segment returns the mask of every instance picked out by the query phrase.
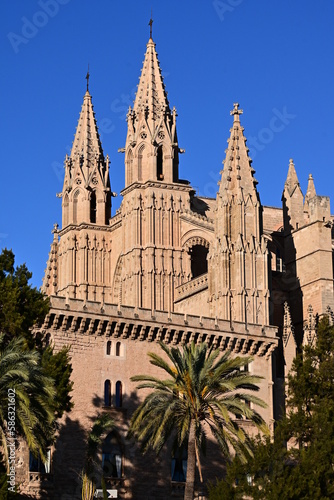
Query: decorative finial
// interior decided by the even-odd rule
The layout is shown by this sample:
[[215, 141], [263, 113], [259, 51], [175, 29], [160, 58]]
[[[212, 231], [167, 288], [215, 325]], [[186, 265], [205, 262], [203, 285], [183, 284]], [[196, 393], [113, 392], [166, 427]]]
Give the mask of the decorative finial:
[[233, 106], [233, 110], [230, 111], [230, 115], [234, 115], [234, 121], [239, 120], [239, 115], [243, 114], [243, 110], [241, 109], [239, 109], [239, 103], [234, 103]]
[[88, 69], [85, 79], [86, 77], [87, 83], [87, 91], [89, 91], [89, 79], [90, 75], [89, 70], [89, 63], [88, 65]]
[[151, 10], [151, 18], [149, 22], [150, 30], [150, 39], [152, 39], [152, 27], [153, 23], [152, 14], [152, 8]]

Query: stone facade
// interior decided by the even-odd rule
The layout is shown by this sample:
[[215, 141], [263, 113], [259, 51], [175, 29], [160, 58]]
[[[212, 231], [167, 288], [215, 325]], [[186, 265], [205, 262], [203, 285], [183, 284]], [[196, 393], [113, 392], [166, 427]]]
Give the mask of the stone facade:
[[[169, 105], [154, 43], [151, 37], [148, 42], [134, 106], [127, 113], [128, 130], [125, 145], [125, 186], [122, 192], [122, 203], [115, 216], [111, 217], [111, 197], [108, 156], [104, 156], [88, 87], [85, 95], [71, 154], [65, 161], [65, 175], [62, 196], [62, 227], [55, 226], [43, 287], [44, 292], [50, 297], [51, 309], [42, 329], [58, 350], [65, 344], [71, 347], [74, 388], [74, 409], [63, 419], [52, 455], [50, 474], [25, 475], [23, 462], [21, 475], [24, 488], [38, 497], [67, 500], [80, 498], [80, 475], [84, 462], [87, 434], [98, 412], [108, 411], [114, 416], [117, 431], [110, 439], [117, 452], [116, 464], [107, 481], [108, 487], [118, 490], [118, 498], [149, 499], [167, 499], [182, 495], [182, 473], [172, 481], [173, 467], [169, 448], [161, 457], [141, 455], [136, 445], [125, 440], [130, 415], [145, 393], [138, 393], [129, 377], [142, 373], [156, 373], [148, 361], [147, 352], [159, 351], [158, 340], [177, 347], [190, 342], [204, 342], [237, 355], [253, 355], [250, 372], [263, 376], [258, 395], [267, 402], [267, 408], [259, 410], [271, 429], [284, 408], [284, 382], [299, 344], [313, 341], [316, 316], [334, 308], [333, 281], [332, 220], [328, 198], [317, 196], [311, 175], [305, 198], [301, 191], [294, 165], [291, 159], [282, 198], [283, 208], [262, 206], [240, 118], [242, 111], [236, 103], [231, 111], [232, 126], [216, 200], [198, 197], [189, 182], [179, 178], [179, 155], [184, 152], [179, 146], [176, 127], [176, 110]], [[204, 465], [204, 478], [213, 478], [223, 470], [223, 460], [211, 439]], [[240, 423], [253, 431], [248, 422]]]

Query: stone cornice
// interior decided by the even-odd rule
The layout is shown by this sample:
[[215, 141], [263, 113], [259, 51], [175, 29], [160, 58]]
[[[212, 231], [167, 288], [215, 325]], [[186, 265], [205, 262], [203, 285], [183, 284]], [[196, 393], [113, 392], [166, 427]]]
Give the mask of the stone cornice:
[[107, 225], [101, 225], [86, 223], [81, 223], [79, 224], [70, 224], [68, 225], [64, 228], [59, 231], [58, 230], [58, 235], [61, 237], [70, 232], [74, 230], [77, 231], [88, 230], [92, 230], [95, 232], [110, 232], [114, 229]]
[[218, 348], [242, 355], [264, 356], [268, 358], [278, 345], [277, 328], [270, 326], [262, 327], [258, 325], [240, 323], [223, 320], [178, 313], [170, 313], [110, 304], [103, 304], [95, 302], [53, 296], [50, 297], [51, 307], [42, 327], [43, 333], [62, 332], [66, 337], [70, 334], [90, 336], [109, 336], [137, 341], [155, 342], [160, 340], [167, 344], [182, 345], [193, 341], [197, 343], [205, 342]]
[[149, 180], [143, 183], [136, 182], [123, 189], [120, 193], [123, 197], [132, 191], [136, 189], [145, 189], [153, 187], [154, 188], [164, 189], [171, 190], [176, 196], [176, 193], [181, 191], [186, 192], [192, 192], [193, 188], [188, 184], [176, 183], [167, 183]]

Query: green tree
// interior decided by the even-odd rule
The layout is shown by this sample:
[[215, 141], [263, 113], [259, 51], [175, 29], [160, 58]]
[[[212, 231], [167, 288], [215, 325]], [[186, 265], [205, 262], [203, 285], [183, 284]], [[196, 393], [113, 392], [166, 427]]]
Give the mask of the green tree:
[[0, 255], [0, 333], [4, 333], [7, 340], [16, 337], [23, 336], [26, 340], [29, 347], [32, 348], [36, 347], [36, 339], [31, 333], [32, 327], [36, 324], [41, 324], [49, 309], [49, 303], [42, 293], [28, 283], [32, 276], [25, 264], [14, 268], [15, 260], [14, 253], [10, 250], [4, 249]]
[[46, 450], [53, 440], [54, 432], [54, 415], [52, 401], [55, 395], [54, 380], [44, 375], [40, 362], [40, 357], [37, 351], [26, 350], [23, 338], [16, 338], [7, 343], [3, 334], [0, 337], [0, 430], [1, 442], [7, 468], [8, 470], [8, 446], [12, 439], [21, 436], [25, 438], [31, 451], [46, 460]]
[[60, 419], [64, 412], [68, 412], [72, 409], [73, 405], [71, 398], [71, 394], [73, 387], [73, 383], [71, 380], [72, 367], [68, 347], [64, 347], [59, 351], [55, 353], [51, 345], [41, 349], [41, 364], [45, 375], [54, 379], [56, 392], [53, 402], [53, 408], [56, 418]]
[[150, 363], [164, 371], [169, 378], [161, 379], [147, 375], [139, 375], [131, 378], [140, 383], [137, 389], [148, 388], [152, 390], [132, 416], [129, 432], [129, 436], [135, 436], [141, 443], [143, 452], [152, 447], [158, 454], [170, 436], [174, 436], [174, 449], [187, 446], [188, 458], [185, 495], [185, 500], [193, 500], [196, 460], [199, 466], [199, 472], [201, 480], [200, 451], [205, 451], [206, 434], [209, 428], [226, 458], [230, 456], [230, 445], [240, 457], [245, 458], [247, 451], [250, 452], [247, 435], [233, 417], [244, 416], [253, 421], [257, 427], [266, 433], [266, 427], [260, 415], [249, 407], [248, 402], [264, 407], [264, 403], [251, 393], [258, 390], [257, 382], [261, 379], [241, 370], [252, 360], [248, 357], [231, 358], [228, 352], [221, 355], [220, 350], [208, 349], [207, 344], [184, 346], [182, 351], [176, 348], [171, 348], [160, 342], [161, 347], [168, 359], [167, 361], [155, 353], [149, 353]]
[[[226, 478], [210, 488], [210, 500], [216, 500], [218, 494], [227, 495], [227, 491], [231, 492], [229, 498], [241, 498], [245, 495], [255, 499], [281, 499], [285, 500], [310, 499], [334, 499], [334, 327], [330, 325], [328, 316], [319, 321], [315, 343], [311, 346], [306, 346], [293, 362], [292, 372], [289, 376], [288, 393], [288, 413], [277, 425], [274, 442], [258, 440], [254, 445], [253, 457], [249, 457], [248, 464], [243, 464], [236, 458], [228, 468]], [[252, 478], [251, 485], [246, 478]]]
[[[31, 274], [25, 265], [15, 267], [15, 258], [12, 251], [5, 249], [0, 253], [0, 348], [1, 352], [0, 367], [0, 434], [3, 444], [8, 437], [6, 433], [7, 409], [8, 405], [7, 396], [8, 389], [15, 389], [16, 421], [16, 431], [17, 435], [25, 438], [31, 451], [43, 459], [48, 446], [52, 443], [56, 429], [56, 422], [65, 411], [69, 411], [72, 407], [70, 392], [73, 384], [70, 379], [72, 370], [70, 362], [69, 351], [66, 347], [55, 354], [42, 335], [36, 333], [49, 309], [49, 300], [39, 291], [30, 285]], [[4, 458], [8, 467], [7, 452], [8, 448], [4, 447]]]
[[3, 249], [0, 255], [0, 331], [5, 337], [5, 343], [14, 338], [23, 338], [27, 349], [37, 349], [40, 354], [44, 375], [54, 379], [56, 392], [53, 402], [56, 419], [60, 418], [65, 411], [70, 411], [73, 406], [70, 394], [74, 385], [70, 379], [72, 370], [69, 353], [69, 349], [65, 347], [55, 354], [53, 349], [40, 334], [34, 333], [34, 328], [41, 325], [49, 309], [49, 300], [36, 288], [31, 286], [29, 282], [32, 276], [25, 264], [15, 267], [15, 259], [14, 254], [11, 250]]

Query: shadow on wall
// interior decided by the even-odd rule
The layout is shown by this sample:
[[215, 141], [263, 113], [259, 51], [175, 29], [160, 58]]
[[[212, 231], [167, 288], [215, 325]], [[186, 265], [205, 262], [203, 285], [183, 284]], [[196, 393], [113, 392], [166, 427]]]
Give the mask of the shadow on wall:
[[208, 204], [202, 199], [198, 197], [193, 195], [192, 197], [191, 195], [191, 210], [199, 214], [200, 215], [206, 216], [208, 211], [210, 210], [210, 208]]
[[[294, 229], [291, 222], [291, 216], [285, 196], [283, 195], [282, 199], [283, 205], [283, 215], [285, 243], [285, 272], [281, 274], [280, 287], [287, 297], [295, 330], [295, 338], [298, 347], [302, 344], [303, 336], [303, 312], [302, 293], [299, 278], [298, 280], [296, 265], [296, 249], [294, 244], [294, 240], [292, 232]], [[282, 316], [282, 320], [281, 324], [283, 324], [283, 313]]]
[[[87, 451], [87, 437], [98, 414], [106, 412], [114, 419], [115, 425], [113, 430], [102, 435], [101, 444], [98, 451], [95, 470], [92, 478], [97, 488], [102, 488], [100, 478], [104, 475], [107, 489], [117, 489], [119, 498], [133, 498], [151, 500], [170, 500], [170, 497], [183, 499], [184, 491], [184, 481], [172, 480], [173, 466], [175, 471], [175, 461], [170, 441], [163, 449], [159, 457], [153, 452], [149, 452], [143, 455], [136, 441], [126, 439], [127, 430], [133, 409], [139, 405], [138, 393], [134, 392], [127, 397], [124, 397], [122, 408], [105, 408], [103, 399], [95, 394], [92, 401], [97, 413], [88, 417], [89, 424], [86, 429], [81, 425], [78, 419], [74, 419], [69, 413], [60, 427], [58, 437], [52, 459], [52, 467], [54, 482], [44, 489], [40, 489], [40, 497], [44, 500], [81, 500], [82, 479], [81, 474], [84, 468]], [[206, 458], [201, 459], [204, 481], [214, 481], [217, 475], [222, 478], [225, 470], [221, 453], [216, 443], [208, 438]], [[206, 487], [200, 485], [197, 470], [196, 477], [196, 492], [203, 492]], [[25, 496], [27, 500], [34, 497]]]

